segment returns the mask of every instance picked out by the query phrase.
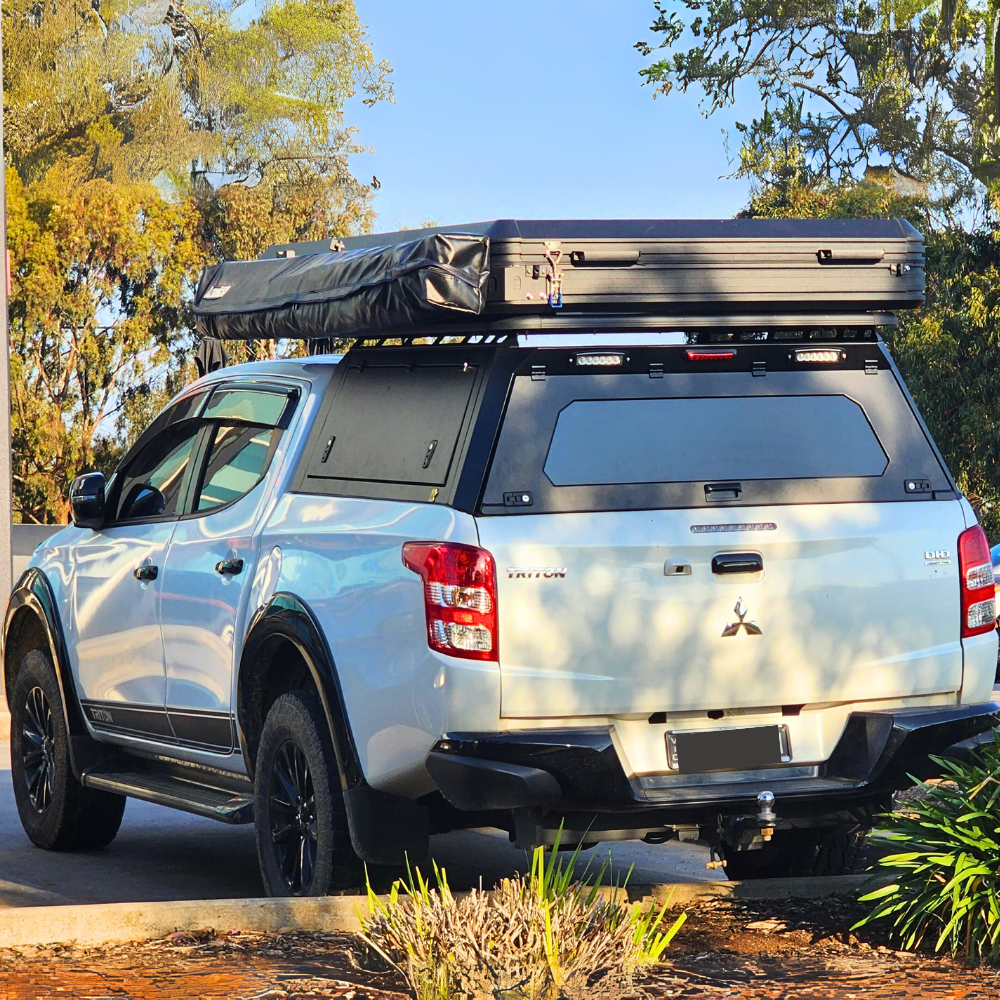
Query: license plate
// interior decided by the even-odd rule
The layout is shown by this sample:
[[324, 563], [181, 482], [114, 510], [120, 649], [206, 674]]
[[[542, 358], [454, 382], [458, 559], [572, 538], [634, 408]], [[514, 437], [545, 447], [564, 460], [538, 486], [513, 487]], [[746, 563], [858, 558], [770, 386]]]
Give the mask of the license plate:
[[743, 770], [778, 764], [787, 758], [786, 739], [781, 726], [767, 726], [745, 728], [667, 733], [668, 760], [679, 772], [688, 774], [724, 770]]

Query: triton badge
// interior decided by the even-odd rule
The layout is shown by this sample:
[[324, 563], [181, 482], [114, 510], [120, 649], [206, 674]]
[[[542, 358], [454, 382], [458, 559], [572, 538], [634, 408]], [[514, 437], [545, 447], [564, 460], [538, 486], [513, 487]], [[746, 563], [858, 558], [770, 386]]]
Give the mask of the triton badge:
[[534, 567], [522, 568], [511, 567], [507, 569], [509, 579], [562, 579], [566, 577], [567, 573], [567, 568], [563, 567], [546, 567], [538, 568]]
[[733, 609], [738, 618], [737, 622], [727, 624], [722, 633], [722, 637], [732, 637], [738, 634], [743, 628], [747, 635], [762, 635], [762, 630], [754, 620], [745, 621], [748, 610], [741, 597], [740, 597]]

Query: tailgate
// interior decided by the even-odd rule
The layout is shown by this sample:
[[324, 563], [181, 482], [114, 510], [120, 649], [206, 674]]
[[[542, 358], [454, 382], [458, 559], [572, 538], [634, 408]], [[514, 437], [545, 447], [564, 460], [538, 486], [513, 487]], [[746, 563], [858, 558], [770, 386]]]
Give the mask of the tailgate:
[[[944, 502], [781, 506], [742, 509], [722, 520], [716, 511], [673, 510], [551, 514], [479, 519], [480, 540], [498, 562], [502, 714], [509, 718], [556, 717], [768, 707], [888, 698], [957, 691], [963, 678], [957, 566], [924, 557], [928, 552], [953, 549], [965, 522], [958, 500]], [[723, 521], [738, 526], [718, 530]]]

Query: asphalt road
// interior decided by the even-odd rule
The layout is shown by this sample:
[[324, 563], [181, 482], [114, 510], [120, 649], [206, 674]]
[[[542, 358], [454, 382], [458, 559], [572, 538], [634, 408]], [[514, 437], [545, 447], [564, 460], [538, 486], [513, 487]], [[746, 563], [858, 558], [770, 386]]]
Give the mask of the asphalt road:
[[[12, 792], [8, 742], [0, 741], [0, 907], [62, 904], [249, 897], [262, 896], [251, 826], [233, 827], [132, 799], [128, 802], [121, 830], [112, 845], [98, 852], [69, 854], [41, 851], [32, 845], [21, 829]], [[432, 839], [432, 856], [447, 869], [451, 886], [457, 889], [489, 884], [524, 867], [525, 853], [511, 848], [506, 835], [489, 829], [441, 835]], [[634, 864], [633, 883], [688, 881], [725, 877], [706, 870], [707, 848], [674, 842], [660, 846], [624, 842], [611, 847], [615, 870], [625, 871]], [[585, 856], [609, 851], [603, 846]]]

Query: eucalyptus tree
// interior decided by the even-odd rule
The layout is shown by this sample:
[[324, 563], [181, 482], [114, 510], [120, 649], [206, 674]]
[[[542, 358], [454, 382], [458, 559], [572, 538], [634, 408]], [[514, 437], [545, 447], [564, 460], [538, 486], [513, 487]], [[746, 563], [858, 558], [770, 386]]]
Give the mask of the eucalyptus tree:
[[364, 148], [346, 110], [355, 94], [368, 105], [392, 98], [390, 67], [376, 58], [352, 0], [269, 0], [250, 17], [237, 0], [146, 0], [3, 0], [5, 119], [8, 161], [8, 229], [12, 263], [11, 327], [15, 514], [27, 521], [65, 519], [65, 486], [84, 467], [107, 467], [184, 374], [185, 348], [191, 342], [190, 295], [201, 266], [218, 256], [254, 256], [269, 242], [345, 235], [372, 227], [371, 186], [354, 177], [348, 160]]
[[755, 111], [738, 122], [739, 173], [764, 182], [797, 176], [820, 177], [836, 183], [860, 179], [870, 165], [881, 164], [927, 188], [946, 213], [974, 196], [976, 180], [992, 184], [1000, 175], [994, 76], [995, 10], [987, 0], [696, 0], [669, 3], [656, 2], [651, 39], [638, 42], [636, 47], [652, 60], [642, 71], [643, 81], [664, 96], [675, 90], [700, 93], [706, 115], [751, 101]]

